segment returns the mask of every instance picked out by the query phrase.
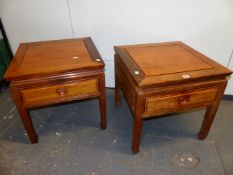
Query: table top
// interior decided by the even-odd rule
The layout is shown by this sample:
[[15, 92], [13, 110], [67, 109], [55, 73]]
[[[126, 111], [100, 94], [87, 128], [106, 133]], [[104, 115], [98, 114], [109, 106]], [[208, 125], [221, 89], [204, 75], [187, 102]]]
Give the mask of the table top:
[[121, 58], [130, 72], [130, 73], [134, 78], [138, 86], [149, 86], [153, 84], [159, 84], [172, 82], [189, 81], [194, 79], [221, 76], [225, 75], [230, 75], [232, 72], [228, 69], [224, 67], [183, 43], [178, 41], [174, 42], [151, 44], [131, 45], [123, 46], [118, 46], [114, 47], [115, 51]]
[[62, 73], [82, 71], [91, 70], [105, 67], [104, 66], [104, 63], [95, 46], [91, 38], [87, 37], [88, 38], [70, 39], [47, 41], [24, 43], [20, 44], [15, 56], [12, 61], [6, 73], [4, 79], [12, 81], [10, 80], [29, 78], [35, 77]]

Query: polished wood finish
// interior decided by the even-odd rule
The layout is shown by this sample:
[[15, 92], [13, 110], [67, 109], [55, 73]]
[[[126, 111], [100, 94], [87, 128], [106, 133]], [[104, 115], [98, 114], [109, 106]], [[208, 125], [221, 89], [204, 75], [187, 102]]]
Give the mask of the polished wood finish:
[[126, 50], [133, 59], [137, 65], [143, 72], [147, 77], [150, 76], [167, 74], [172, 73], [172, 74], [180, 72], [189, 71], [194, 71], [203, 69], [212, 68], [212, 67], [200, 59], [196, 59], [196, 57], [178, 44], [174, 44], [170, 45], [161, 45], [146, 47], [142, 47], [134, 48], [136, 47], [126, 49]]
[[201, 129], [198, 135], [200, 139], [204, 139], [207, 135], [209, 131], [227, 83], [227, 78], [232, 72], [228, 69], [215, 62], [192, 48], [181, 42], [167, 42], [169, 43], [148, 44], [121, 46], [114, 47], [115, 53], [115, 84], [116, 82], [115, 99], [116, 105], [120, 106], [120, 94], [122, 90], [128, 104], [134, 116], [132, 147], [133, 154], [139, 152], [140, 139], [143, 121], [144, 118], [186, 110], [194, 108], [206, 107], [207, 109], [202, 125]]
[[99, 99], [101, 119], [101, 128], [106, 129], [106, 107], [105, 86], [104, 63], [97, 50], [91, 38], [81, 38], [79, 39], [72, 39], [49, 41], [26, 43], [20, 44], [15, 56], [5, 75], [5, 79], [11, 82], [10, 86], [12, 95], [15, 101], [17, 107], [28, 135], [32, 143], [38, 142], [38, 137], [33, 126], [32, 121], [28, 112], [30, 108], [38, 107], [50, 105], [82, 99], [97, 97]]
[[5, 79], [10, 80], [20, 79], [30, 77], [39, 77], [54, 74], [61, 73], [65, 73], [80, 70], [78, 71], [84, 70], [95, 69], [104, 67], [102, 61], [96, 61], [98, 58], [102, 60], [99, 55], [94, 57], [93, 58], [89, 52], [88, 47], [88, 38], [84, 40], [80, 39], [71, 39], [50, 41], [46, 41], [30, 43], [22, 43], [19, 47], [10, 67], [8, 69]]
[[[229, 70], [217, 63], [195, 50], [185, 44], [181, 42], [168, 42], [170, 43], [151, 44], [147, 44], [124, 46], [118, 46], [114, 48], [116, 53], [120, 57], [123, 64], [127, 66], [128, 70], [129, 76], [132, 77], [135, 82], [139, 87], [154, 86], [159, 86], [184, 82], [191, 82], [194, 80], [204, 78], [204, 79], [218, 76], [224, 76], [229, 74]], [[151, 62], [152, 68], [158, 69], [158, 66], [164, 65], [159, 70], [163, 72], [161, 73], [158, 72], [147, 75], [143, 72], [143, 66], [136, 64], [135, 60], [139, 58], [132, 58], [130, 54], [128, 53], [128, 49], [139, 49], [147, 47], [151, 47], [155, 49], [159, 46], [167, 47], [172, 47], [179, 48], [180, 51], [184, 50], [186, 52], [182, 54], [175, 54], [173, 61], [171, 61], [170, 56], [173, 52], [169, 54], [167, 52], [175, 50], [173, 49], [163, 49], [168, 51], [162, 55], [157, 54], [160, 59], [152, 59], [154, 63], [155, 61], [161, 62], [156, 64]], [[141, 57], [142, 64], [149, 61], [144, 61], [158, 56], [154, 53], [151, 55], [147, 54], [147, 57]], [[201, 67], [199, 71], [197, 68], [190, 69], [193, 62], [200, 62]], [[190, 63], [186, 66], [182, 66], [184, 63], [180, 60], [185, 60], [183, 57], [188, 53], [192, 55], [186, 59], [185, 64], [190, 61]], [[183, 76], [185, 72], [188, 72], [190, 78], [184, 79]], [[168, 66], [172, 64], [170, 63], [176, 64], [177, 70], [172, 66]], [[198, 61], [191, 61], [193, 56]], [[135, 71], [138, 71], [139, 74], [135, 74]], [[175, 71], [174, 73], [168, 73], [173, 71]], [[187, 69], [184, 68], [187, 67]]]
[[45, 86], [32, 88], [26, 89], [22, 89], [20, 92], [22, 96], [25, 106], [30, 107], [30, 106], [34, 106], [38, 104], [50, 104], [51, 102], [62, 101], [65, 99], [72, 99], [75, 97], [92, 94], [97, 94], [98, 96], [98, 83], [97, 79], [89, 79], [91, 80], [73, 82], [71, 83], [60, 83], [58, 84]]
[[212, 88], [214, 89], [200, 90], [199, 89], [192, 92], [183, 93], [181, 92], [177, 94], [172, 94], [157, 96], [146, 98], [145, 111], [146, 112], [158, 111], [162, 110], [178, 108], [183, 106], [187, 106], [195, 104], [213, 101], [215, 99], [217, 92], [217, 88]]

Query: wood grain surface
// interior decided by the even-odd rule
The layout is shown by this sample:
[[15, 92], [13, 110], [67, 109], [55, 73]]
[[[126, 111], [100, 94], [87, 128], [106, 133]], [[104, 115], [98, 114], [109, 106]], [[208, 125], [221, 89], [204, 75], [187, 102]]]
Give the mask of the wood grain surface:
[[203, 120], [201, 129], [198, 135], [199, 139], [203, 139], [207, 136], [216, 113], [227, 83], [227, 77], [233, 72], [183, 43], [181, 42], [169, 42], [167, 43], [143, 44], [136, 45], [120, 46], [114, 47], [115, 53], [115, 79], [116, 83], [115, 100], [118, 107], [121, 103], [120, 92], [122, 91], [134, 117], [133, 125], [132, 144], [132, 153], [138, 153], [139, 151], [140, 141], [144, 118], [154, 117], [159, 115], [188, 110], [195, 108], [201, 108], [205, 107], [207, 109]]
[[177, 44], [173, 44], [171, 45], [154, 46], [146, 47], [130, 48], [126, 49], [129, 54], [136, 63], [138, 67], [142, 70], [146, 77], [147, 76], [153, 76], [165, 74], [172, 74], [180, 72], [184, 72], [193, 71], [204, 69], [209, 69], [213, 67], [200, 59]]
[[95, 78], [94, 79], [84, 81], [67, 83], [60, 84], [50, 85], [39, 87], [24, 89], [23, 88], [20, 92], [22, 95], [24, 102], [25, 106], [32, 106], [38, 104], [48, 104], [53, 103], [57, 101], [64, 101], [65, 99], [70, 100], [68, 99], [73, 99], [78, 96], [84, 96], [90, 94], [98, 94], [98, 82]]
[[11, 92], [24, 125], [26, 131], [32, 143], [38, 143], [38, 136], [34, 128], [29, 112], [31, 108], [53, 105], [60, 103], [69, 102], [76, 100], [98, 97], [101, 120], [100, 124], [102, 129], [106, 129], [106, 105], [105, 84], [104, 63], [91, 38], [85, 38], [71, 39], [26, 43], [21, 43], [4, 77], [6, 80], [10, 81]]
[[91, 69], [103, 68], [104, 64], [100, 56], [96, 54], [96, 49], [93, 45], [93, 43], [90, 38], [84, 38], [82, 39], [71, 39], [48, 41], [36, 42], [28, 43], [24, 43], [20, 44], [15, 56], [6, 73], [4, 77], [7, 80], [20, 79], [36, 76], [38, 77], [47, 75], [48, 74], [52, 74], [76, 71]]
[[182, 93], [176, 93], [168, 95], [158, 96], [147, 98], [146, 101], [145, 112], [156, 111], [167, 109], [171, 109], [178, 108], [195, 104], [213, 101], [215, 99], [217, 92], [217, 88], [211, 88], [213, 89], [202, 90], [204, 89], [199, 89], [194, 91]]
[[[155, 85], [155, 86], [164, 84], [179, 83], [182, 81], [186, 83], [187, 82], [191, 82], [198, 79], [207, 79], [216, 78], [216, 76], [223, 76], [230, 75], [232, 71], [219, 64], [185, 44], [176, 40], [175, 42], [160, 43], [150, 44], [143, 44], [124, 46], [115, 46], [114, 49], [116, 53], [120, 56], [122, 61], [129, 71], [131, 75], [136, 82], [137, 86], [142, 87], [150, 86]], [[184, 78], [184, 75], [188, 75], [190, 78]], [[135, 71], [138, 71], [138, 74], [135, 74]]]

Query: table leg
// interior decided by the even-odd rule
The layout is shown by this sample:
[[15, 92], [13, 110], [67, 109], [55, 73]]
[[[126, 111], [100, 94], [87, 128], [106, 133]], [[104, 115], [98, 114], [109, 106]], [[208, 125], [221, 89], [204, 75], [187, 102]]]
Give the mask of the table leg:
[[99, 98], [100, 111], [101, 117], [101, 127], [102, 129], [106, 129], [106, 103], [105, 94], [102, 94]]
[[116, 74], [115, 76], [115, 102], [116, 106], [120, 106], [121, 104], [121, 96], [120, 98], [121, 93], [121, 89], [118, 77], [117, 76]]
[[134, 119], [133, 127], [133, 131], [132, 146], [132, 151], [134, 154], [139, 152], [140, 143], [141, 137], [142, 128], [143, 120], [141, 117], [137, 117], [137, 115]]
[[17, 88], [13, 87], [11, 87], [12, 96], [13, 96], [15, 103], [21, 118], [24, 125], [26, 131], [31, 142], [32, 143], [37, 143], [38, 141], [38, 136], [35, 131], [31, 118], [28, 111], [23, 105], [23, 101], [21, 100], [21, 96], [20, 96], [18, 91]]
[[218, 105], [217, 107], [214, 103], [214, 105], [208, 106], [205, 114], [204, 119], [202, 123], [202, 125], [200, 131], [198, 135], [199, 139], [202, 140], [206, 138], [208, 134], [214, 119], [216, 113], [218, 108]]
[[100, 124], [102, 129], [106, 129], [107, 122], [106, 119], [107, 121], [106, 116], [106, 98], [105, 83], [105, 78], [104, 74], [103, 74], [100, 81], [100, 88], [101, 94], [99, 98], [100, 113], [101, 117], [101, 122]]
[[201, 140], [205, 139], [206, 138], [208, 134], [214, 119], [220, 103], [221, 101], [222, 96], [225, 90], [227, 83], [227, 81], [225, 81], [219, 88], [216, 100], [212, 105], [208, 106], [203, 120], [201, 128], [198, 134], [198, 138]]

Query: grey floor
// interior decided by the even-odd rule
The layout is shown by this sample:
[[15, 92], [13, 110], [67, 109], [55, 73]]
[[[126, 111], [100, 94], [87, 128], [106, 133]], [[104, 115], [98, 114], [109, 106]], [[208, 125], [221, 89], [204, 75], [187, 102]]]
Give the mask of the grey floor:
[[140, 153], [133, 155], [130, 149], [131, 143], [132, 115], [124, 98], [121, 107], [115, 107], [114, 100], [114, 89], [107, 89], [107, 109], [108, 125], [106, 130], [99, 129], [99, 112], [97, 100], [91, 100], [66, 104], [40, 109], [30, 111], [35, 127], [39, 135], [39, 144], [30, 144], [14, 104], [11, 98], [7, 87], [2, 87], [0, 91], [0, 175], [20, 175], [24, 174], [43, 175], [51, 174], [62, 175], [72, 175], [76, 174], [85, 175], [124, 175], [128, 174], [143, 175], [196, 175], [200, 174], [205, 175], [233, 175], [233, 102], [227, 101], [222, 102], [209, 135], [207, 139], [203, 141], [198, 140], [196, 136], [202, 121], [204, 110], [198, 110], [177, 114], [168, 115], [172, 117], [169, 117], [144, 121], [141, 149]]

